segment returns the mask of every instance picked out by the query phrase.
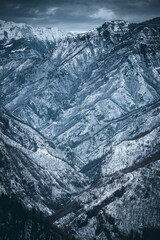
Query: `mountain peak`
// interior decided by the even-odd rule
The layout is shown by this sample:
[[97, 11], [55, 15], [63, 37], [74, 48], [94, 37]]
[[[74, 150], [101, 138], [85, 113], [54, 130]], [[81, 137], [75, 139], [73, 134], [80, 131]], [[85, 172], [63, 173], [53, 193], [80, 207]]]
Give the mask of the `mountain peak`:
[[2, 20], [0, 20], [0, 40], [2, 40], [6, 39], [6, 41], [10, 42], [12, 38], [13, 39], [16, 40], [24, 38], [25, 39], [32, 39], [37, 38], [42, 41], [51, 41], [53, 42], [57, 40], [65, 37], [66, 35], [65, 33], [61, 31], [56, 27], [49, 27], [51, 28], [43, 27], [34, 27], [30, 25], [22, 23], [18, 23], [12, 22], [11, 21], [7, 22]]

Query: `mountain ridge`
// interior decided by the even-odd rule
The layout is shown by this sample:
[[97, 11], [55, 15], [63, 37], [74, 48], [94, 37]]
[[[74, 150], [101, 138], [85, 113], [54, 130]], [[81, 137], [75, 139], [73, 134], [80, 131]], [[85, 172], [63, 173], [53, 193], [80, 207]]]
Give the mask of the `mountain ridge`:
[[[20, 35], [9, 43], [6, 37], [0, 44], [0, 105], [1, 109], [0, 122], [0, 137], [1, 141], [0, 170], [2, 175], [1, 192], [9, 195], [13, 192], [29, 209], [35, 206], [46, 214], [50, 215], [55, 224], [71, 235], [83, 240], [98, 240], [145, 239], [147, 233], [151, 232], [156, 240], [154, 233], [159, 227], [160, 218], [159, 203], [160, 198], [159, 183], [160, 115], [160, 17], [141, 23], [130, 23], [123, 21], [113, 21], [105, 23], [100, 27], [84, 34], [70, 35], [49, 41], [42, 38], [35, 37], [29, 41]], [[2, 27], [1, 35], [5, 36]]]

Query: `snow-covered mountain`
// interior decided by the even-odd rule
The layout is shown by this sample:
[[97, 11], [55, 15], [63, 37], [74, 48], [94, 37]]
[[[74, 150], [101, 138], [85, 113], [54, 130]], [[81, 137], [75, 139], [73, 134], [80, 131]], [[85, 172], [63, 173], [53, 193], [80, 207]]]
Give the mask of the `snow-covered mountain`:
[[8, 195], [15, 194], [30, 208], [35, 206], [42, 211], [50, 214], [56, 210], [63, 204], [71, 199], [71, 197], [83, 190], [89, 182], [88, 177], [81, 173], [76, 169], [67, 163], [65, 159], [60, 159], [57, 155], [65, 156], [65, 152], [56, 148], [54, 144], [46, 139], [34, 129], [24, 124], [19, 120], [9, 115], [4, 111], [2, 109], [0, 116], [0, 153], [1, 177], [0, 192]]
[[95, 30], [88, 33], [66, 38], [51, 50], [47, 56], [34, 59], [30, 59], [16, 55], [16, 60], [8, 58], [6, 63], [1, 66], [2, 70], [1, 83], [1, 99], [3, 106], [30, 125], [42, 132], [45, 136], [51, 139], [56, 139], [57, 144], [66, 144], [70, 146], [78, 156], [85, 160], [85, 164], [89, 161], [93, 160], [93, 156], [100, 157], [106, 153], [105, 147], [98, 151], [96, 150], [103, 145], [103, 140], [99, 139], [95, 141], [97, 134], [103, 133], [109, 122], [125, 116], [130, 113], [148, 104], [156, 102], [159, 98], [160, 91], [159, 86], [160, 83], [159, 78], [160, 56], [159, 19], [156, 21], [139, 24], [131, 24], [121, 21], [107, 23]]
[[[149, 232], [154, 230], [158, 231], [157, 236], [158, 237], [160, 233], [158, 230], [160, 228], [160, 211], [159, 207], [160, 195], [159, 189], [160, 185], [160, 173], [159, 169], [160, 165], [160, 127], [157, 127], [152, 130], [141, 134], [128, 140], [126, 140], [111, 146], [111, 148], [107, 155], [102, 158], [96, 165], [89, 165], [81, 171], [89, 176], [94, 176], [94, 183], [86, 191], [81, 194], [68, 206], [53, 216], [53, 220], [57, 223], [58, 226], [68, 230], [80, 239], [86, 239], [90, 240], [94, 239], [98, 240], [103, 239], [112, 239], [116, 240], [123, 239], [148, 239], [145, 237], [145, 231]], [[148, 117], [148, 113], [142, 116], [145, 118], [153, 116], [152, 113], [160, 110], [160, 105], [151, 110]], [[67, 211], [68, 208], [71, 209], [70, 205], [72, 205], [72, 210]], [[151, 235], [153, 239], [158, 239]]]
[[29, 41], [33, 39], [38, 39], [42, 41], [54, 42], [55, 41], [60, 39], [65, 38], [66, 34], [55, 27], [47, 27], [49, 28], [43, 27], [37, 27], [33, 28], [32, 26], [22, 23], [7, 22], [2, 20], [0, 20], [0, 41], [5, 41], [6, 43], [10, 43], [14, 38], [14, 40], [25, 39]]
[[[44, 212], [53, 213], [53, 222], [81, 240], [92, 239], [100, 240], [145, 239], [145, 234], [150, 234], [159, 229], [160, 215], [159, 205], [160, 197], [159, 187], [160, 134], [160, 17], [146, 22], [133, 24], [123, 21], [113, 21], [105, 23], [100, 27], [87, 33], [74, 35], [60, 33], [54, 29], [34, 28], [24, 24], [9, 23], [2, 21], [0, 33], [1, 38], [0, 45], [0, 103], [2, 108], [1, 129], [2, 186], [1, 191], [7, 194], [14, 193], [30, 207], [37, 206]], [[30, 191], [30, 181], [34, 194]]]
[[[55, 27], [50, 28], [42, 27], [37, 27], [33, 28], [32, 26], [25, 24], [21, 23], [7, 22], [0, 20], [0, 53], [1, 57], [0, 62], [3, 66], [5, 63], [8, 70], [10, 70], [15, 67], [16, 61], [26, 64], [32, 65], [36, 59], [44, 58], [47, 53], [59, 42], [67, 36], [72, 34], [67, 34], [61, 31]], [[3, 70], [1, 68], [1, 74], [3, 74]], [[10, 64], [7, 63], [9, 59]]]

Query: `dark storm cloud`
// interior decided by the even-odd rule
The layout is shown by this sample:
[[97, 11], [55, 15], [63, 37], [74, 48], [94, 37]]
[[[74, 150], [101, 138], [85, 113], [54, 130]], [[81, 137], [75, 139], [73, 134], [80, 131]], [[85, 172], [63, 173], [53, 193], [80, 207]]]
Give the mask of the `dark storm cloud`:
[[88, 30], [101, 25], [106, 21], [118, 19], [123, 19], [132, 22], [136, 22], [141, 21], [155, 17], [159, 16], [160, 8], [160, 0], [121, 0], [89, 0], [91, 1], [83, 0], [21, 0], [1, 0], [0, 14], [0, 18], [5, 20], [9, 20], [19, 22], [25, 22], [34, 25], [41, 25], [48, 26], [55, 25], [64, 30], [69, 31], [83, 31]]

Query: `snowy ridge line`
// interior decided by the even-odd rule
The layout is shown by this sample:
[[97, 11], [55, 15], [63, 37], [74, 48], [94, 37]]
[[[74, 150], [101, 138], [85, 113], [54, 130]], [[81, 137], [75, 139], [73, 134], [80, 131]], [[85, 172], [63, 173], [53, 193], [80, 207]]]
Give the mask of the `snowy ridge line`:
[[[5, 135], [4, 133], [0, 131], [0, 137], [5, 144], [5, 145], [10, 146], [18, 150], [18, 152], [26, 155], [32, 162], [36, 163], [37, 166], [40, 166], [52, 176], [59, 187], [58, 191], [62, 191], [70, 195], [70, 194], [74, 194], [84, 188], [84, 186], [87, 186], [89, 182], [88, 178], [82, 174], [72, 166], [65, 160], [63, 162], [62, 158], [58, 157], [53, 154], [54, 152], [44, 139], [39, 138], [38, 134], [34, 139], [34, 134], [35, 134], [30, 127], [30, 129], [26, 128], [24, 124], [19, 123], [19, 124], [13, 119], [9, 118], [10, 121], [8, 130], [12, 129], [13, 128], [18, 129], [21, 125], [22, 129], [24, 135], [25, 131], [29, 130], [29, 134], [25, 140], [31, 141], [36, 141], [37, 145], [36, 144], [36, 149], [34, 150], [28, 146], [24, 145], [23, 144], [23, 140], [22, 143], [15, 140], [18, 139], [20, 132], [16, 131], [17, 133], [17, 138], [13, 138], [8, 134]], [[3, 118], [2, 121], [2, 131], [4, 131], [3, 126]], [[4, 120], [4, 125], [5, 123], [5, 118]], [[7, 120], [7, 115], [6, 118]], [[63, 180], [63, 185], [62, 183]], [[66, 184], [67, 186], [64, 185]]]
[[[115, 138], [119, 133], [121, 133], [122, 130], [126, 128], [125, 127], [129, 124], [126, 123], [126, 125], [123, 125], [122, 128], [121, 128], [112, 136], [108, 139], [108, 143], [104, 146], [109, 147], [111, 145], [112, 141], [111, 140]], [[153, 128], [149, 131], [149, 133], [156, 129], [157, 127], [157, 126]], [[103, 157], [106, 157], [108, 153], [107, 154], [103, 154], [101, 158], [103, 159]], [[96, 150], [92, 150], [94, 151], [91, 151], [89, 156], [93, 154], [92, 153]], [[104, 143], [103, 143], [98, 146], [99, 147], [100, 147], [104, 145]], [[123, 140], [121, 142], [125, 141], [127, 140]], [[134, 139], [129, 139], [132, 140]], [[95, 158], [94, 160], [96, 160]]]
[[42, 132], [49, 128], [50, 127], [55, 124], [55, 125], [59, 124], [57, 122], [53, 121], [51, 124], [41, 130]]
[[[52, 214], [51, 218], [53, 222], [53, 223], [60, 219], [64, 217], [75, 209], [73, 208], [76, 207], [76, 199], [78, 199], [82, 194], [91, 190], [93, 190], [97, 188], [100, 188], [104, 186], [104, 184], [107, 185], [111, 183], [113, 181], [115, 181], [115, 179], [120, 177], [121, 175], [133, 172], [150, 164], [153, 162], [155, 162], [160, 161], [159, 155], [160, 157], [160, 151], [156, 153], [156, 154], [140, 163], [139, 163], [134, 166], [126, 168], [122, 170], [120, 170], [110, 175], [107, 175], [106, 178], [106, 183], [102, 183], [102, 181], [101, 180], [96, 183], [92, 184], [89, 188], [87, 188], [78, 194], [73, 201], [72, 201], [67, 204], [61, 209]], [[109, 178], [112, 178], [108, 180], [110, 181], [107, 181], [107, 177]], [[94, 207], [98, 206], [99, 205], [94, 205]], [[116, 192], [113, 192], [113, 196], [115, 193]], [[79, 216], [81, 213], [80, 211]], [[113, 178], [114, 176], [114, 179], [111, 179]]]
[[[71, 54], [73, 53], [69, 54], [66, 58], [67, 59], [63, 59], [65, 60], [61, 62], [57, 68], [58, 68], [62, 65], [66, 63], [68, 61], [69, 61], [81, 52], [87, 47], [87, 45], [83, 47], [79, 50], [73, 55]], [[71, 55], [70, 59], [69, 57]]]
[[[49, 139], [43, 135], [43, 134], [33, 127], [24, 122], [19, 118], [9, 113], [10, 112], [3, 107], [0, 107], [0, 112], [2, 117], [4, 116], [8, 118], [8, 119], [12, 119], [12, 121], [16, 122], [17, 126], [18, 124], [24, 128], [26, 128], [31, 132], [37, 135], [43, 141], [44, 139], [45, 143], [49, 143], [50, 142], [54, 144], [54, 140], [53, 142], [52, 139]], [[11, 139], [0, 131], [0, 137], [2, 137], [4, 138], [6, 142], [5, 142], [7, 145], [7, 141], [14, 145], [10, 145], [18, 149], [22, 149], [23, 150], [26, 155], [28, 151], [32, 154], [32, 150], [28, 150], [24, 147], [22, 146], [21, 148], [21, 144], [16, 142], [15, 140]], [[57, 159], [58, 160], [62, 161], [66, 164], [70, 166], [71, 168], [75, 170], [75, 167], [69, 164], [64, 157], [60, 157], [56, 155], [53, 155], [50, 146], [47, 150], [47, 154], [48, 154], [52, 157]], [[81, 158], [80, 157], [75, 154], [76, 157], [79, 158]], [[33, 154], [34, 156], [34, 153]]]
[[47, 139], [44, 135], [35, 128], [30, 126], [30, 125], [22, 121], [21, 119], [14, 115], [9, 112], [5, 107], [1, 107], [1, 109], [4, 111], [1, 112], [2, 116], [4, 115], [5, 117], [5, 115], [9, 116], [9, 117], [17, 122], [21, 123], [21, 124], [26, 126], [30, 129], [33, 129], [36, 133], [42, 137], [42, 138]]
[[[111, 178], [109, 181], [107, 181], [107, 178], [110, 178], [110, 177], [115, 179], [117, 176], [117, 178], [122, 175], [124, 174], [131, 173], [150, 164], [155, 162], [160, 161], [160, 150], [156, 152], [156, 153], [149, 157], [144, 159], [143, 161], [136, 163], [132, 166], [128, 167], [125, 168], [117, 171], [111, 174], [109, 174], [105, 176], [106, 178], [106, 184], [110, 184], [112, 180]], [[98, 187], [99, 188], [103, 186], [105, 184], [101, 182], [103, 181], [101, 180], [96, 183], [93, 183], [90, 188], [87, 189], [93, 189]], [[86, 190], [82, 191], [85, 192], [85, 191]]]
[[18, 52], [22, 52], [28, 48], [26, 47], [22, 49], [12, 50], [11, 53]]
[[[146, 106], [141, 107], [129, 112], [129, 113], [126, 114], [118, 118], [111, 120], [106, 121], [105, 119], [105, 122], [109, 123], [106, 125], [98, 131], [92, 135], [92, 137], [102, 131], [107, 127], [108, 127], [108, 124], [120, 121], [130, 117], [134, 115], [133, 114], [137, 113], [138, 112], [142, 113], [140, 112], [144, 109], [150, 108], [149, 109], [153, 106], [155, 105], [159, 106], [160, 104], [160, 99], [158, 100], [153, 103], [149, 104]], [[57, 135], [53, 137], [53, 141], [55, 139], [66, 131], [67, 127], [66, 125], [66, 128], [62, 131], [64, 132], [62, 132]], [[90, 137], [89, 135], [84, 141], [87, 141]], [[76, 118], [75, 116], [73, 119]]]
[[5, 40], [9, 41], [14, 38], [16, 40], [23, 39], [21, 38], [26, 38], [27, 40], [36, 39], [40, 40], [46, 42], [44, 41], [54, 42], [64, 38], [71, 35], [71, 34], [60, 31], [57, 27], [53, 27], [49, 28], [45, 27], [34, 27], [30, 25], [22, 23], [8, 22], [1, 20], [0, 21], [1, 25], [0, 30], [1, 30], [5, 29], [5, 31], [7, 35], [5, 35], [1, 33], [0, 38], [1, 40], [5, 39]]

